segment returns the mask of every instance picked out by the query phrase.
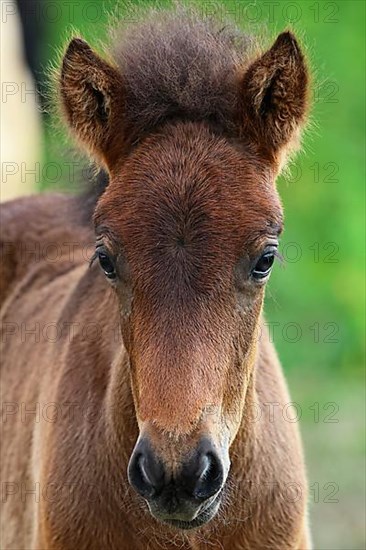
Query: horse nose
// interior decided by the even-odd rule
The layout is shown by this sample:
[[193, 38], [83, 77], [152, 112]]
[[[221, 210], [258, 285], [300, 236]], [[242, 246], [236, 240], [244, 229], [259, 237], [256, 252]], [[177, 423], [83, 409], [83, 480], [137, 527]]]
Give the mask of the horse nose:
[[192, 457], [183, 466], [181, 471], [180, 480], [181, 484], [190, 495], [194, 498], [201, 501], [208, 499], [220, 491], [224, 482], [225, 470], [223, 462], [212, 443], [208, 440], [201, 441]]
[[165, 483], [165, 470], [162, 462], [157, 457], [146, 440], [142, 439], [136, 446], [128, 465], [128, 477], [130, 485], [142, 496], [148, 500], [158, 495], [164, 487]]
[[130, 460], [128, 471], [129, 482], [139, 494], [149, 501], [158, 499], [162, 502], [168, 503], [169, 500], [177, 502], [189, 501], [199, 504], [208, 499], [220, 491], [224, 483], [225, 471], [224, 464], [212, 443], [208, 440], [201, 441], [193, 453], [188, 454], [188, 459], [183, 461], [174, 474], [170, 470], [168, 466], [164, 464], [163, 460], [157, 457], [146, 439], [142, 439], [137, 445]]

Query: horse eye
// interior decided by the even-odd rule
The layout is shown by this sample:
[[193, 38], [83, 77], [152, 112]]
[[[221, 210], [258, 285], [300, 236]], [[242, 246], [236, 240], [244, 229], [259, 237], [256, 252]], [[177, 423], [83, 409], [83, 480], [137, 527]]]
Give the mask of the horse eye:
[[116, 277], [115, 267], [113, 262], [109, 256], [104, 252], [100, 251], [101, 252], [97, 252], [99, 260], [100, 265], [103, 271], [107, 278], [111, 279], [115, 279]]
[[252, 271], [252, 276], [257, 280], [261, 280], [267, 277], [271, 270], [274, 260], [275, 255], [273, 251], [266, 252], [260, 257]]

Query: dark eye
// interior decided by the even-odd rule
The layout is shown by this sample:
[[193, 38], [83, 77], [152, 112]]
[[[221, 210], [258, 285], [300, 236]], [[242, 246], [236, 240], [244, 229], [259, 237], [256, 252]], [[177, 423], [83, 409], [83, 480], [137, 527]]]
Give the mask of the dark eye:
[[271, 270], [274, 260], [275, 255], [274, 251], [267, 251], [259, 258], [252, 271], [252, 276], [257, 280], [261, 280], [267, 277]]
[[116, 277], [115, 267], [113, 262], [109, 255], [103, 251], [97, 251], [98, 256], [100, 265], [103, 271], [107, 278], [111, 279], [115, 279]]

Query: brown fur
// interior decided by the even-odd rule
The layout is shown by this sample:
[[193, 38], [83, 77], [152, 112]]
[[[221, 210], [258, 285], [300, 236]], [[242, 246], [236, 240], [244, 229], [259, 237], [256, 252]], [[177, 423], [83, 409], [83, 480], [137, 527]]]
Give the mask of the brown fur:
[[209, 120], [234, 133], [237, 129], [235, 120], [238, 98], [238, 68], [247, 65], [257, 46], [254, 37], [240, 33], [231, 23], [199, 18], [193, 12], [189, 13], [185, 8], [180, 8], [177, 13], [150, 13], [146, 20], [115, 32], [116, 43], [113, 53], [118, 69], [123, 76], [127, 104], [126, 121], [138, 136], [147, 132], [170, 117], [183, 116], [192, 120]]
[[[177, 19], [167, 14], [130, 32], [119, 44], [113, 66], [100, 59], [82, 39], [73, 39], [65, 54], [60, 79], [60, 93], [66, 118], [74, 134], [107, 170], [109, 182], [95, 205], [94, 222], [97, 238], [114, 258], [118, 277], [111, 289], [95, 263], [89, 270], [82, 252], [93, 234], [74, 219], [81, 199], [51, 195], [15, 201], [4, 206], [3, 236], [2, 381], [4, 396], [2, 479], [3, 485], [2, 548], [79, 549], [211, 548], [240, 549], [303, 549], [311, 547], [306, 525], [306, 481], [298, 429], [278, 412], [270, 418], [265, 404], [278, 403], [279, 412], [290, 400], [276, 354], [267, 336], [261, 314], [265, 287], [252, 281], [249, 270], [268, 242], [276, 241], [282, 228], [282, 209], [274, 184], [284, 153], [292, 146], [306, 115], [307, 71], [298, 45], [292, 34], [283, 32], [269, 51], [253, 61], [224, 33], [181, 13]], [[181, 532], [155, 520], [127, 482], [127, 465], [138, 435], [147, 434], [172, 474], [204, 434], [230, 454], [231, 468], [219, 514], [197, 530]], [[22, 324], [29, 328], [36, 323], [42, 328], [54, 323], [63, 329], [55, 343], [44, 337], [23, 339]], [[59, 259], [51, 263], [44, 254], [30, 259], [23, 246], [45, 248], [50, 241], [58, 244]], [[58, 416], [54, 422], [45, 419], [45, 404], [57, 404]], [[39, 403], [42, 413], [38, 422], [21, 408]], [[30, 495], [22, 498], [23, 489], [40, 489], [39, 502]], [[92, 338], [82, 329], [97, 322], [97, 334]], [[65, 243], [76, 242], [72, 259]]]

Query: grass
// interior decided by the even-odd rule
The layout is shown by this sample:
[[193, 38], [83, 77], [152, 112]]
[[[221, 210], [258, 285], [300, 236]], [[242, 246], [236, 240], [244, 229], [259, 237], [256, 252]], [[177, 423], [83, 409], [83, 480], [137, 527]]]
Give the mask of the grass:
[[361, 550], [365, 548], [365, 496], [366, 492], [365, 469], [365, 388], [363, 378], [346, 380], [330, 372], [325, 376], [309, 370], [304, 373], [293, 372], [288, 378], [293, 401], [299, 404], [302, 412], [301, 427], [308, 471], [310, 490], [309, 500], [310, 508], [310, 522], [315, 550]]

